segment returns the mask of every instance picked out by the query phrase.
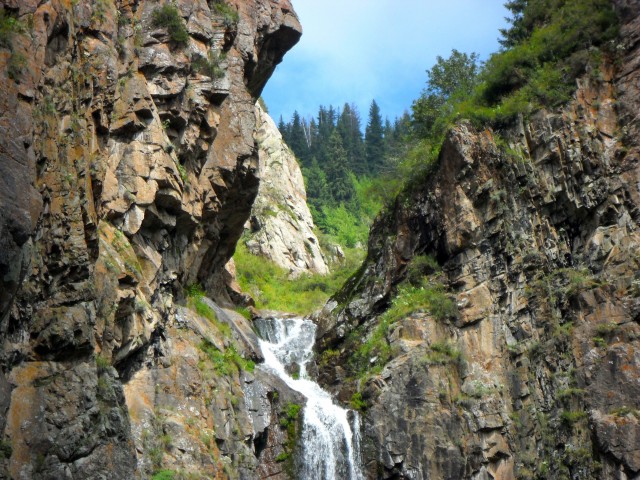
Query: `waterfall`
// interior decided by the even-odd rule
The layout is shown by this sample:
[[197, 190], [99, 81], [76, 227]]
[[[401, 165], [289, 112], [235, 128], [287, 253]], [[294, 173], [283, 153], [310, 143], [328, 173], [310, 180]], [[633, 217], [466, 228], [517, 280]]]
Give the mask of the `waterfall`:
[[[312, 358], [315, 339], [316, 325], [309, 320], [297, 318], [287, 319], [261, 319], [255, 322], [261, 336], [260, 345], [265, 361], [261, 368], [265, 368], [278, 376], [291, 388], [306, 397], [307, 401], [303, 411], [303, 424], [301, 437], [300, 478], [330, 480], [363, 480], [359, 450], [359, 419], [357, 413], [353, 412], [354, 430], [349, 421], [348, 411], [335, 404], [329, 394], [308, 377], [306, 366], [308, 362]], [[287, 368], [295, 364], [299, 365], [299, 378], [295, 378], [287, 372]]]

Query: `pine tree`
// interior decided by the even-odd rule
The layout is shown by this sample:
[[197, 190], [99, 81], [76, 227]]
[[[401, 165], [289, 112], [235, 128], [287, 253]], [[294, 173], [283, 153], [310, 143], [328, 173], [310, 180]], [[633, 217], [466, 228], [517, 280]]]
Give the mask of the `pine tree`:
[[349, 168], [355, 174], [360, 176], [367, 174], [366, 160], [359, 116], [356, 107], [345, 103], [344, 107], [337, 121], [336, 127], [341, 137], [347, 156]]
[[324, 170], [325, 170], [329, 191], [333, 200], [337, 204], [349, 202], [355, 195], [355, 190], [349, 174], [346, 152], [343, 147], [341, 138], [338, 132], [334, 130], [330, 137], [327, 152], [327, 162]]
[[383, 129], [382, 120], [377, 103], [373, 99], [369, 113], [369, 120], [366, 129], [365, 138], [366, 161], [371, 173], [376, 174], [380, 172], [384, 164], [385, 152]]
[[296, 110], [293, 115], [293, 119], [290, 128], [289, 138], [286, 140], [289, 146], [301, 163], [302, 165], [306, 165], [309, 158], [309, 150], [302, 124], [301, 117]]

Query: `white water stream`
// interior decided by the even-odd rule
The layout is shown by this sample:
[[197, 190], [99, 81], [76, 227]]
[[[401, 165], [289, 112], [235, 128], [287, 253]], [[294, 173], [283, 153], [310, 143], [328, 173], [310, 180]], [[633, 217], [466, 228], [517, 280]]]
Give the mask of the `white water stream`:
[[[265, 361], [262, 367], [277, 375], [291, 388], [306, 397], [307, 401], [303, 411], [303, 425], [301, 439], [300, 478], [307, 480], [364, 480], [361, 467], [359, 437], [359, 419], [356, 412], [352, 412], [354, 426], [353, 430], [348, 418], [348, 411], [335, 404], [329, 394], [307, 376], [306, 363], [312, 358], [316, 327], [314, 323], [306, 319], [292, 318], [290, 319], [266, 319], [258, 321], [257, 325], [261, 335], [260, 345]], [[287, 371], [287, 367], [295, 364], [300, 365], [299, 378], [293, 378]]]

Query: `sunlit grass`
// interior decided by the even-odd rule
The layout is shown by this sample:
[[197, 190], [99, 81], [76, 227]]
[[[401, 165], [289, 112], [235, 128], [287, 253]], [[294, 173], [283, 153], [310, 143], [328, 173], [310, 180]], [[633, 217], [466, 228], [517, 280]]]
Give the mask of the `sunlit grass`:
[[269, 260], [249, 253], [245, 245], [240, 241], [233, 257], [236, 265], [237, 279], [243, 291], [250, 294], [254, 299], [258, 309], [274, 310], [299, 314], [308, 314], [322, 307], [333, 293], [339, 289], [362, 261], [363, 251], [347, 250], [344, 264], [328, 275], [304, 275], [294, 279], [289, 278], [289, 272]]

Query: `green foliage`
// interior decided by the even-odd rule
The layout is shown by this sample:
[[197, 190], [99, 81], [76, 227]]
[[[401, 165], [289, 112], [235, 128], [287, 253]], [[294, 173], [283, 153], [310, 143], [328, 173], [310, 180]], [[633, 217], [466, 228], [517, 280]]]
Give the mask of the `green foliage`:
[[429, 346], [430, 352], [427, 353], [424, 358], [425, 362], [430, 365], [436, 365], [459, 364], [462, 362], [462, 353], [451, 344], [447, 342], [435, 342]]
[[444, 120], [451, 115], [457, 103], [469, 97], [477, 83], [479, 69], [478, 60], [478, 54], [474, 53], [469, 55], [453, 49], [451, 55], [446, 59], [438, 55], [436, 63], [427, 73], [428, 79], [426, 88], [419, 99], [412, 105], [414, 126], [417, 134], [423, 137], [440, 138], [448, 126], [448, 122]]
[[371, 104], [369, 114], [369, 120], [365, 132], [365, 137], [364, 141], [366, 154], [366, 162], [370, 171], [374, 173], [380, 173], [385, 162], [385, 152], [384, 133], [380, 109], [374, 99]]
[[360, 218], [343, 204], [336, 206], [331, 206], [327, 205], [322, 207], [322, 217], [318, 224], [320, 228], [339, 244], [349, 248], [353, 248], [358, 244], [366, 243], [369, 230], [369, 225], [362, 222]]
[[0, 10], [0, 47], [12, 49], [11, 41], [14, 34], [25, 32], [25, 27], [23, 23], [14, 17], [2, 7]]
[[111, 362], [105, 357], [97, 353], [96, 358], [96, 365], [99, 371], [100, 370], [105, 370], [111, 367]]
[[559, 399], [578, 398], [585, 394], [585, 390], [580, 388], [568, 387], [570, 388], [563, 389], [558, 391], [556, 397]]
[[352, 396], [349, 403], [352, 409], [361, 412], [367, 409], [367, 405], [366, 401], [362, 398], [362, 396], [361, 392], [355, 392]]
[[206, 340], [199, 344], [200, 349], [208, 358], [217, 374], [223, 376], [231, 375], [238, 372], [238, 369], [251, 372], [255, 369], [255, 362], [245, 359], [238, 353], [234, 345], [231, 345], [223, 352]]
[[187, 297], [187, 307], [195, 311], [199, 315], [207, 319], [226, 337], [231, 337], [231, 329], [229, 325], [220, 321], [212, 307], [205, 301], [206, 293], [200, 284], [195, 283], [185, 287], [185, 293]]
[[152, 479], [153, 480], [175, 480], [177, 472], [173, 470], [164, 469], [157, 472], [153, 474]]
[[[276, 456], [276, 461], [279, 462], [291, 461], [293, 453], [295, 449], [298, 438], [298, 420], [302, 406], [295, 403], [289, 402], [280, 413], [280, 424], [287, 432], [287, 440], [284, 446], [284, 450]], [[292, 470], [292, 465], [290, 464], [286, 470]]]
[[304, 275], [294, 279], [289, 277], [289, 272], [281, 268], [274, 263], [262, 257], [250, 254], [244, 244], [240, 242], [233, 257], [235, 261], [238, 281], [242, 289], [252, 295], [258, 309], [269, 309], [294, 313], [306, 314], [321, 307], [328, 299], [347, 279], [352, 273], [361, 259], [352, 252], [342, 268], [337, 268], [329, 275]]
[[168, 3], [155, 9], [152, 13], [152, 25], [155, 27], [166, 28], [172, 41], [183, 46], [188, 44], [190, 37], [184, 21], [177, 7], [173, 4]]
[[331, 198], [336, 204], [343, 204], [352, 200], [355, 195], [355, 190], [349, 172], [347, 161], [347, 155], [342, 143], [342, 139], [337, 130], [334, 130], [329, 139], [327, 154], [327, 160], [324, 171], [327, 179], [327, 184]]
[[226, 56], [225, 54], [217, 52], [209, 51], [207, 59], [201, 56], [198, 56], [193, 60], [191, 65], [194, 72], [203, 74], [214, 80], [224, 77], [225, 73], [224, 69], [221, 67], [221, 63], [225, 60]]
[[13, 52], [10, 57], [7, 66], [7, 73], [9, 77], [14, 80], [18, 80], [27, 64], [27, 58], [23, 54], [18, 52]]
[[[355, 375], [360, 377], [370, 374], [378, 374], [382, 368], [394, 355], [394, 351], [388, 341], [389, 328], [397, 321], [416, 311], [426, 310], [438, 320], [443, 320], [457, 316], [457, 305], [449, 298], [443, 285], [437, 282], [428, 283], [424, 282], [419, 286], [404, 284], [400, 286], [388, 309], [379, 317], [377, 325], [364, 342], [360, 343], [350, 358], [351, 368]], [[448, 356], [451, 361], [456, 362], [460, 360], [459, 353], [445, 345], [435, 344], [436, 350], [432, 350], [434, 361], [437, 354], [440, 360]], [[361, 336], [360, 332], [356, 331], [352, 333], [352, 340]]]
[[639, 420], [640, 420], [640, 410], [633, 408], [625, 406], [624, 406], [611, 410], [610, 414], [615, 416], [618, 417], [624, 417], [629, 415], [633, 415], [634, 416]]
[[282, 462], [284, 462], [290, 459], [291, 457], [291, 453], [286, 451], [283, 451], [275, 457], [275, 461], [279, 463]]
[[223, 25], [228, 29], [235, 26], [239, 20], [239, 15], [237, 11], [232, 7], [222, 0], [215, 0], [213, 4], [213, 13], [216, 15], [221, 17]]
[[569, 427], [571, 427], [578, 422], [586, 418], [587, 417], [587, 413], [583, 411], [577, 411], [563, 410], [561, 413], [560, 418], [563, 424]]
[[283, 417], [279, 420], [282, 427], [288, 427], [292, 423], [297, 421], [299, 414], [301, 410], [301, 405], [294, 403], [290, 402], [286, 404], [285, 408], [282, 413]]
[[387, 319], [392, 323], [404, 317], [413, 312], [420, 310], [426, 310], [438, 320], [444, 320], [456, 317], [458, 312], [455, 303], [447, 294], [444, 285], [437, 283], [424, 283], [420, 286], [408, 285], [402, 285], [398, 290], [397, 296], [393, 299], [391, 307], [383, 314], [383, 318]]
[[606, 337], [614, 333], [619, 329], [619, 325], [613, 322], [608, 322], [606, 323], [602, 323], [597, 325], [595, 331], [596, 334], [601, 337]]
[[618, 31], [617, 19], [610, 2], [602, 0], [515, 0], [507, 3], [514, 15], [511, 28], [503, 30], [505, 49], [492, 55], [481, 69], [477, 68], [477, 57], [454, 51], [449, 59], [438, 58], [436, 66], [428, 72], [428, 87], [413, 105], [414, 128], [418, 136], [438, 141], [451, 124], [462, 118], [469, 119], [480, 125], [490, 123], [499, 125], [511, 121], [518, 113], [526, 114], [540, 107], [555, 107], [567, 102], [575, 89], [575, 79], [584, 72], [589, 63], [599, 68], [601, 59], [597, 49], [616, 36]]
[[434, 273], [439, 272], [441, 268], [436, 259], [429, 255], [417, 255], [412, 259], [407, 268], [406, 281], [410, 284], [416, 286], [421, 285], [425, 277]]
[[0, 441], [0, 460], [5, 459], [7, 459], [11, 457], [13, 452], [12, 446], [10, 442], [5, 440], [1, 440], [3, 441]]

